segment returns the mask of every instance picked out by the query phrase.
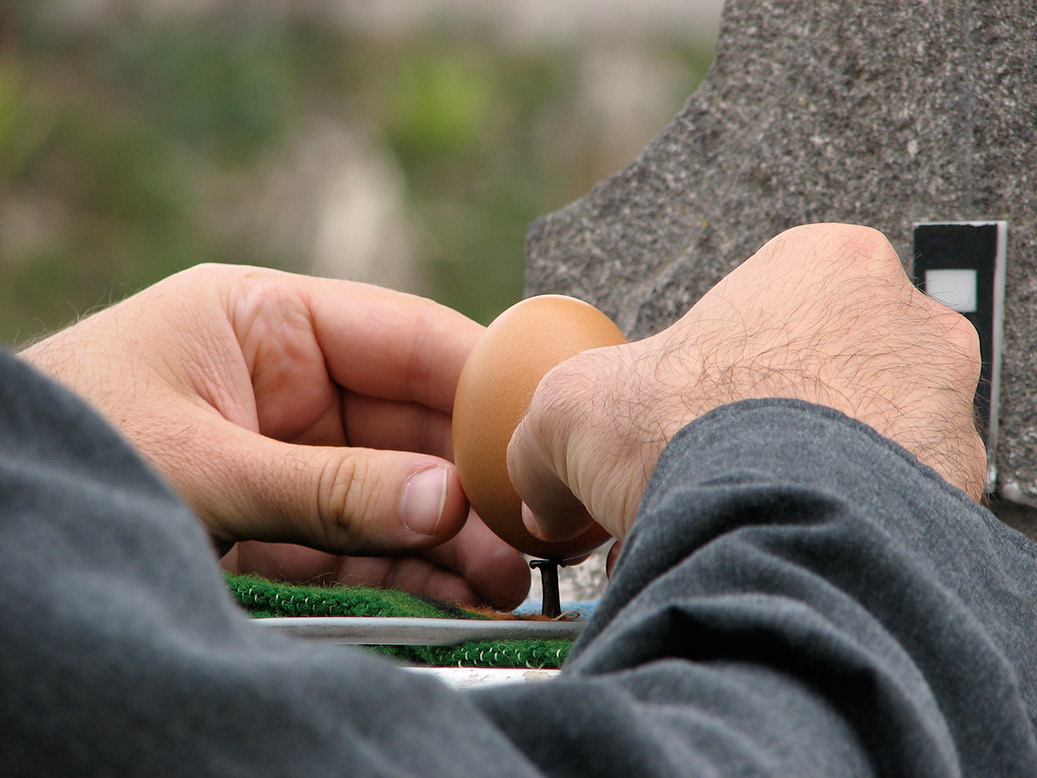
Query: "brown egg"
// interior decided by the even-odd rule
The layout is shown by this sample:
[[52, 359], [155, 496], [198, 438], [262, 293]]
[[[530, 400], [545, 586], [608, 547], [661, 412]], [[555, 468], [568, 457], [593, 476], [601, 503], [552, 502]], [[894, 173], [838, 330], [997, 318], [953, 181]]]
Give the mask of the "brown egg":
[[506, 455], [508, 443], [542, 377], [559, 363], [585, 350], [627, 343], [625, 336], [608, 317], [587, 303], [562, 295], [544, 295], [523, 300], [502, 313], [487, 329], [470, 354], [460, 376], [453, 408], [453, 447], [459, 479], [474, 509], [496, 534], [522, 552], [539, 558], [568, 561], [582, 557], [609, 539], [606, 531], [596, 524], [577, 537], [563, 542], [547, 542], [530, 535], [521, 519], [521, 502], [511, 483], [507, 472]]

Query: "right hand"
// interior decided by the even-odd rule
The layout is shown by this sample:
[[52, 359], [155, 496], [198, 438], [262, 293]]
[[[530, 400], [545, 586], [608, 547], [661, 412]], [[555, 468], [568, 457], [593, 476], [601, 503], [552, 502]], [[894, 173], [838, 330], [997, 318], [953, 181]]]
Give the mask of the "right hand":
[[974, 424], [973, 399], [980, 366], [978, 335], [964, 317], [919, 292], [910, 282], [892, 246], [879, 232], [863, 227], [830, 224], [799, 227], [780, 234], [710, 290], [684, 317], [663, 332], [635, 343], [585, 352], [561, 364], [544, 378], [508, 447], [510, 477], [533, 515], [537, 534], [548, 540], [563, 540], [581, 532], [593, 518], [620, 540], [626, 536], [659, 454], [674, 434], [691, 421], [722, 405], [753, 398], [792, 398], [831, 407], [870, 426], [909, 451], [975, 500], [980, 499], [985, 481], [985, 451]]

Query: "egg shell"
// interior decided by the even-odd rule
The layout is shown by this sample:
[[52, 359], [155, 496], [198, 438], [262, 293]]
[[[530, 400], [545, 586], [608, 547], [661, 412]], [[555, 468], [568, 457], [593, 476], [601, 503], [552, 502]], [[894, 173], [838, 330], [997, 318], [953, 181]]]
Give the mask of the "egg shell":
[[627, 343], [625, 336], [607, 316], [588, 303], [563, 295], [544, 295], [525, 299], [503, 312], [484, 332], [465, 362], [455, 395], [452, 432], [455, 461], [460, 482], [473, 508], [497, 535], [522, 552], [539, 558], [570, 561], [583, 557], [609, 539], [606, 531], [596, 524], [577, 537], [563, 542], [546, 542], [528, 533], [521, 519], [521, 502], [508, 476], [506, 458], [509, 441], [543, 376], [558, 364], [585, 350]]

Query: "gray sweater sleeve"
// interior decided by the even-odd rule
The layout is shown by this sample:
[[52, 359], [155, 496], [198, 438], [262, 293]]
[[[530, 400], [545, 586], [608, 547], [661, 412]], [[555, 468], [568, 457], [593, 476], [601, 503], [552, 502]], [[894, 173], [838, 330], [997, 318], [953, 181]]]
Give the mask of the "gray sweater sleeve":
[[521, 688], [483, 695], [480, 702], [516, 743], [552, 773], [551, 765], [568, 759], [584, 764], [582, 771], [556, 770], [556, 775], [861, 776], [1035, 776], [1037, 767], [1034, 725], [1037, 703], [1037, 559], [1034, 545], [965, 497], [895, 444], [835, 411], [792, 401], [768, 400], [729, 405], [689, 425], [671, 442], [658, 465], [620, 562], [593, 623], [567, 664], [565, 679], [541, 694]]
[[400, 776], [650, 775], [1037, 775], [1033, 722], [1037, 662], [1032, 647], [1037, 573], [1032, 547], [883, 438], [831, 411], [781, 400], [746, 403], [721, 409], [682, 430], [661, 459], [613, 583], [561, 679], [545, 684], [460, 693], [355, 650], [298, 643], [259, 631], [232, 604], [199, 524], [123, 442], [81, 403], [5, 354], [0, 354], [0, 775], [125, 775]]

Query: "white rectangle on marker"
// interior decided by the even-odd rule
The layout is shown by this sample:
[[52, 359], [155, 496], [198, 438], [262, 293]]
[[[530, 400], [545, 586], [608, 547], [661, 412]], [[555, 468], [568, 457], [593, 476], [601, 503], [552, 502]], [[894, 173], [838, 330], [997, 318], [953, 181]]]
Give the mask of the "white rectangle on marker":
[[969, 313], [977, 311], [977, 271], [973, 269], [932, 269], [925, 271], [925, 290], [928, 295], [954, 310], [963, 313]]

